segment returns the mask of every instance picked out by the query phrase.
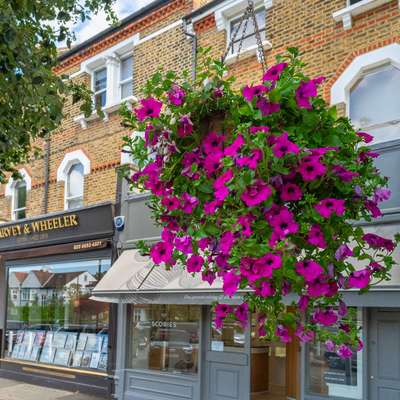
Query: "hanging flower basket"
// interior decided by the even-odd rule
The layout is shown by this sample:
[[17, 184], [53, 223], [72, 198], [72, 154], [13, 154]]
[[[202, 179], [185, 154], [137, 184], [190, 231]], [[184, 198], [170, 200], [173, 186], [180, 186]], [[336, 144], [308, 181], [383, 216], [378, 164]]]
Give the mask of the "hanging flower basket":
[[[162, 240], [149, 248], [142, 244], [143, 249], [161, 269], [178, 263], [211, 284], [217, 278], [223, 279], [223, 292], [229, 297], [240, 291], [244, 302], [238, 306], [219, 304], [215, 306], [217, 326], [221, 326], [226, 317], [234, 317], [246, 325], [249, 312], [257, 312], [260, 335], [288, 342], [292, 339], [291, 332], [304, 342], [317, 338], [342, 357], [350, 357], [355, 347], [361, 348], [353, 310], [347, 308], [342, 299], [341, 289], [355, 289], [365, 292], [376, 282], [389, 279], [393, 260], [391, 256], [397, 242], [371, 234], [366, 234], [353, 222], [380, 217], [378, 203], [388, 198], [390, 193], [385, 187], [388, 180], [380, 176], [372, 161], [378, 155], [365, 146], [373, 139], [369, 134], [355, 131], [348, 119], [337, 117], [335, 108], [329, 108], [317, 92], [324, 77], [309, 79], [302, 72], [304, 66], [299, 59], [297, 50], [289, 49], [286, 55], [277, 57], [277, 64], [268, 69], [259, 84], [246, 86], [240, 93], [232, 89], [233, 77], [227, 78], [224, 65], [209, 58], [206, 51], [195, 82], [191, 82], [187, 74], [157, 73], [145, 86], [145, 97], [133, 113], [124, 111], [125, 124], [145, 133], [144, 137], [126, 138], [126, 142], [140, 170], [129, 178], [133, 186], [152, 193], [150, 205], [154, 219], [162, 228]], [[295, 308], [286, 308], [284, 298], [293, 294]]]

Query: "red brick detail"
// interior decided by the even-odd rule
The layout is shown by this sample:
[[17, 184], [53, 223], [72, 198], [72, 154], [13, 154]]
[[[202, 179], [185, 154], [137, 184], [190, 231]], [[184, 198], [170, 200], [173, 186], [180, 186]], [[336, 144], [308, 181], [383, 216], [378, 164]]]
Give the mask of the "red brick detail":
[[216, 27], [215, 16], [214, 18], [214, 13], [213, 13], [198, 21], [194, 24], [194, 29], [196, 33], [202, 33], [206, 31]]

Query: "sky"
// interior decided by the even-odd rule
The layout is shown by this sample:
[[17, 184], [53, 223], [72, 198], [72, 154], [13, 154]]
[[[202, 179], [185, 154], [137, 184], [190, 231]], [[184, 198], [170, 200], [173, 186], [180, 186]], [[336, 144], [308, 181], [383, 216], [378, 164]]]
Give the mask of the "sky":
[[[105, 12], [100, 13], [92, 16], [91, 20], [89, 20], [84, 23], [76, 25], [73, 29], [75, 33], [77, 39], [73, 44], [78, 44], [86, 40], [100, 32], [109, 27], [107, 20], [106, 22]], [[116, 0], [113, 8], [117, 15], [120, 20], [131, 14], [144, 7], [154, 0]]]

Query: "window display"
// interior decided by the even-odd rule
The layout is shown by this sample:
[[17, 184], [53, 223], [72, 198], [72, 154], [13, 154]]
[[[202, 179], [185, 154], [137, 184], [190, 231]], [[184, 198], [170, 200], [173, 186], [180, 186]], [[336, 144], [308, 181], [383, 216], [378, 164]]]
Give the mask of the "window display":
[[[110, 267], [110, 261], [101, 259], [75, 262], [34, 265], [19, 267], [8, 267], [8, 304], [7, 308], [6, 357], [16, 360], [54, 365], [64, 367], [85, 368], [105, 371], [107, 367], [108, 349], [108, 330], [109, 308], [107, 304], [90, 300], [91, 292], [94, 287]], [[28, 296], [22, 296], [26, 291]], [[33, 291], [36, 296], [30, 296]]]
[[[194, 374], [198, 372], [199, 343], [201, 308], [197, 306], [181, 305], [142, 305], [134, 307], [131, 315], [130, 346], [130, 368], [156, 370], [165, 372]], [[99, 364], [103, 363], [100, 358]]]

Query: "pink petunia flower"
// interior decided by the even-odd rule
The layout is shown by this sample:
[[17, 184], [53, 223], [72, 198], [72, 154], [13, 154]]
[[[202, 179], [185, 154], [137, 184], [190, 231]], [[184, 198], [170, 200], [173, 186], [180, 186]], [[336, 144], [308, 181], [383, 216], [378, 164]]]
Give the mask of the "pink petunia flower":
[[251, 225], [254, 220], [255, 220], [255, 216], [253, 214], [249, 213], [249, 214], [239, 216], [237, 222], [242, 227], [241, 234], [246, 237], [250, 237], [252, 233]]
[[256, 287], [255, 292], [256, 295], [263, 297], [270, 297], [274, 295], [276, 291], [271, 282], [266, 281], [262, 281], [259, 287]]
[[376, 202], [372, 200], [365, 200], [364, 203], [364, 205], [368, 210], [370, 212], [372, 217], [375, 218], [382, 216], [382, 213]]
[[179, 208], [180, 204], [180, 203], [179, 199], [175, 196], [165, 196], [167, 197], [162, 198], [161, 203], [163, 206], [167, 208], [167, 210], [172, 211], [173, 211]]
[[174, 241], [175, 248], [180, 251], [186, 255], [193, 253], [192, 242], [192, 240], [190, 236], [186, 236], [182, 237], [176, 237]]
[[288, 343], [292, 341], [292, 339], [287, 328], [280, 324], [279, 324], [276, 329], [275, 334], [280, 340], [283, 343]]
[[246, 166], [250, 169], [255, 170], [257, 167], [259, 161], [263, 159], [263, 154], [261, 149], [252, 149], [251, 154], [251, 156], [244, 156], [236, 158], [235, 162], [237, 166], [241, 168]]
[[283, 201], [296, 201], [301, 200], [302, 196], [302, 192], [299, 186], [293, 183], [287, 183], [282, 186], [281, 190], [280, 197]]
[[353, 179], [354, 178], [359, 176], [359, 173], [358, 173], [348, 170], [342, 166], [338, 165], [334, 165], [332, 168], [332, 170], [342, 181], [347, 182], [351, 182]]
[[351, 358], [353, 354], [353, 352], [350, 348], [350, 347], [344, 344], [341, 344], [338, 348], [336, 353], [340, 358], [345, 359]]
[[279, 112], [280, 108], [280, 104], [278, 103], [272, 103], [264, 97], [259, 97], [256, 103], [257, 108], [261, 111], [262, 116], [267, 116], [273, 113], [278, 112]]
[[236, 307], [234, 314], [236, 318], [244, 329], [247, 326], [249, 318], [249, 308], [247, 303], [243, 303]]
[[152, 259], [155, 264], [159, 264], [163, 262], [166, 263], [170, 263], [172, 259], [173, 250], [173, 246], [171, 243], [165, 242], [158, 242], [152, 246], [150, 251], [150, 255]]
[[322, 231], [320, 226], [316, 224], [314, 224], [311, 228], [308, 234], [307, 238], [307, 242], [324, 250], [327, 246], [324, 235]]
[[296, 329], [294, 334], [298, 337], [301, 343], [306, 343], [311, 341], [314, 340], [315, 336], [315, 332], [310, 330], [305, 330], [304, 326], [303, 325], [299, 323]]
[[352, 257], [353, 256], [353, 252], [352, 251], [346, 244], [343, 244], [339, 246], [335, 253], [335, 259], [339, 261], [344, 259], [348, 257]]
[[317, 90], [317, 86], [326, 78], [322, 77], [317, 78], [313, 79], [306, 82], [302, 81], [296, 91], [296, 100], [298, 107], [310, 110], [312, 107], [310, 100], [311, 97], [316, 97], [318, 93]]
[[183, 193], [181, 197], [182, 203], [182, 211], [187, 214], [191, 214], [196, 207], [199, 203], [199, 200], [194, 196], [190, 196], [187, 192]]
[[168, 98], [170, 103], [176, 106], [179, 106], [183, 104], [186, 94], [184, 90], [178, 85], [174, 84], [171, 88], [168, 93]]
[[209, 177], [214, 174], [222, 168], [222, 154], [220, 153], [216, 153], [214, 154], [209, 154], [206, 158], [204, 162], [204, 168], [208, 177]]
[[177, 130], [178, 136], [183, 138], [193, 133], [193, 124], [191, 120], [189, 115], [185, 115], [180, 118]]
[[348, 286], [351, 288], [355, 288], [362, 289], [368, 286], [370, 282], [371, 276], [371, 271], [367, 268], [364, 269], [352, 272], [349, 276], [348, 281]]
[[298, 169], [304, 181], [313, 181], [317, 179], [322, 177], [326, 172], [326, 166], [320, 162], [320, 157], [316, 156], [307, 156], [302, 159], [299, 165]]
[[324, 270], [322, 266], [316, 262], [311, 260], [306, 260], [302, 262], [298, 262], [296, 265], [296, 272], [303, 277], [306, 282], [311, 282], [315, 280], [319, 277], [324, 273]]
[[283, 71], [287, 66], [287, 63], [281, 63], [274, 65], [267, 70], [263, 77], [263, 81], [269, 81], [273, 82], [279, 80], [280, 76]]
[[391, 195], [391, 191], [389, 189], [383, 188], [379, 188], [375, 190], [373, 197], [373, 201], [376, 203], [382, 202], [390, 199]]
[[205, 214], [211, 215], [215, 213], [216, 209], [222, 205], [223, 203], [222, 201], [218, 200], [212, 200], [214, 201], [206, 202], [204, 205], [204, 210]]
[[309, 298], [307, 296], [303, 295], [301, 295], [297, 303], [298, 309], [304, 313], [307, 310], [309, 302]]
[[244, 87], [242, 91], [243, 97], [249, 102], [251, 102], [252, 101], [254, 97], [258, 97], [259, 96], [263, 93], [267, 91], [267, 89], [264, 85], [250, 86], [249, 87], [248, 85]]
[[262, 132], [266, 133], [270, 131], [270, 128], [267, 126], [253, 126], [249, 128], [249, 133], [251, 134], [255, 134], [261, 132]]
[[148, 118], [158, 118], [160, 115], [161, 110], [162, 106], [162, 102], [155, 99], [155, 98], [151, 97], [149, 98], [140, 100], [141, 107], [138, 108], [134, 110], [135, 113], [139, 121], [143, 121]]
[[287, 154], [298, 154], [300, 150], [299, 147], [288, 139], [288, 134], [289, 133], [285, 132], [280, 136], [276, 137], [274, 137], [274, 144], [272, 148], [273, 153], [275, 157], [280, 158], [286, 155]]
[[326, 326], [330, 326], [334, 324], [338, 321], [338, 317], [336, 313], [332, 310], [330, 309], [326, 309], [328, 310], [317, 310], [313, 315], [313, 320], [317, 323]]
[[356, 134], [361, 138], [362, 138], [365, 143], [369, 143], [373, 141], [374, 137], [371, 135], [365, 132], [357, 132]]
[[241, 199], [248, 207], [252, 207], [258, 205], [266, 200], [272, 195], [272, 191], [268, 184], [260, 179], [258, 179], [241, 194]]
[[228, 315], [229, 314], [233, 312], [233, 307], [229, 305], [225, 304], [217, 304], [215, 307], [215, 318], [214, 322], [217, 329], [218, 329], [222, 328], [223, 322], [223, 321]]
[[189, 273], [193, 273], [200, 272], [202, 267], [204, 263], [204, 258], [198, 255], [193, 255], [188, 259], [187, 264], [187, 270]]
[[240, 276], [237, 275], [233, 272], [228, 272], [223, 275], [223, 290], [224, 294], [229, 296], [232, 297], [237, 291], [241, 280]]
[[208, 271], [203, 271], [201, 275], [203, 281], [210, 283], [208, 284], [211, 285], [212, 285], [216, 278], [216, 273], [210, 270], [206, 270]]
[[203, 139], [202, 144], [202, 148], [205, 154], [209, 154], [222, 153], [223, 151], [223, 146], [225, 138], [225, 136], [223, 135], [218, 134], [215, 132], [211, 132]]
[[323, 217], [326, 218], [330, 218], [332, 214], [336, 214], [337, 216], [341, 216], [344, 214], [345, 210], [345, 201], [340, 199], [331, 198], [327, 198], [322, 200], [316, 205], [314, 207], [319, 214]]
[[235, 241], [235, 237], [232, 231], [225, 231], [221, 236], [219, 243], [219, 251], [224, 255], [229, 255]]
[[336, 346], [334, 342], [330, 339], [329, 339], [325, 341], [325, 347], [328, 352], [333, 352], [335, 350]]
[[226, 156], [234, 157], [245, 142], [243, 136], [239, 134], [232, 144], [225, 148], [224, 153], [225, 157]]

